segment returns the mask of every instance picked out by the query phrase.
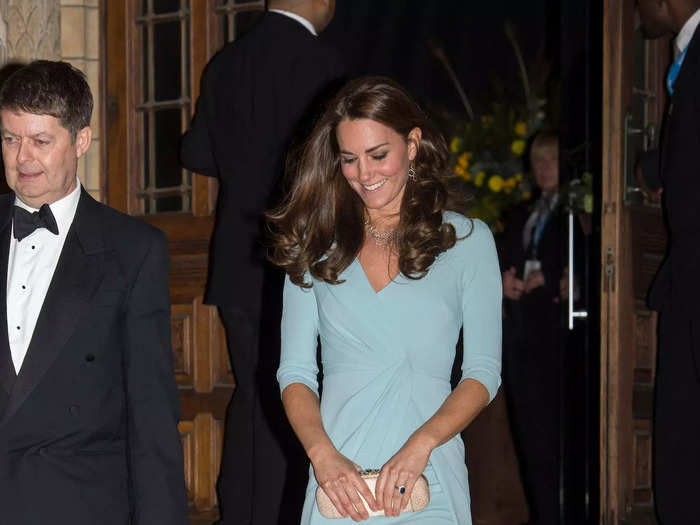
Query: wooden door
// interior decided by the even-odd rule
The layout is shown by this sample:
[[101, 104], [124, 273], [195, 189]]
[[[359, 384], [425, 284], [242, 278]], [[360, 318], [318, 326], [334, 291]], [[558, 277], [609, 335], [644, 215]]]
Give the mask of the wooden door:
[[210, 57], [227, 41], [232, 40], [251, 24], [264, 7], [264, 1], [216, 0], [126, 0], [103, 2], [104, 24], [103, 55], [105, 92], [99, 96], [106, 123], [106, 201], [110, 206], [141, 218], [167, 233], [170, 253], [170, 294], [172, 305], [172, 335], [176, 377], [180, 395], [182, 418], [179, 426], [185, 455], [185, 475], [192, 523], [211, 523], [218, 518], [215, 488], [219, 468], [225, 411], [234, 388], [234, 381], [226, 350], [224, 332], [215, 308], [202, 304], [206, 280], [209, 242], [213, 228], [217, 181], [182, 170], [178, 163], [179, 136], [187, 129], [198, 93], [201, 74]]
[[655, 523], [652, 486], [652, 456], [653, 390], [657, 348], [656, 315], [646, 307], [646, 295], [651, 281], [662, 260], [666, 239], [661, 210], [657, 202], [643, 195], [635, 178], [635, 162], [640, 151], [656, 147], [665, 100], [664, 75], [670, 60], [669, 40], [643, 41], [634, 10], [634, 0], [604, 0], [603, 61], [603, 130], [601, 284], [601, 414], [600, 436], [601, 508], [600, 522], [606, 524], [638, 524]]

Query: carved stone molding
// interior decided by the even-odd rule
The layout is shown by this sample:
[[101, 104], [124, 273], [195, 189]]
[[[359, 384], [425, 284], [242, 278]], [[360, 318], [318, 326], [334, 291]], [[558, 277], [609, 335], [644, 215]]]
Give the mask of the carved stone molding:
[[0, 0], [0, 64], [17, 61], [24, 62], [36, 59], [56, 59], [60, 57], [60, 17], [59, 0]]

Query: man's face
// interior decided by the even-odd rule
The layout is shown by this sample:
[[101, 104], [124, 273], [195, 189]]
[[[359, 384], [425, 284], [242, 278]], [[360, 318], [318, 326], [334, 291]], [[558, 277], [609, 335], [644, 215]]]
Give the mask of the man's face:
[[636, 0], [637, 11], [640, 18], [643, 34], [645, 38], [654, 39], [673, 32], [671, 18], [666, 0]]
[[558, 149], [554, 147], [546, 147], [537, 151], [533, 151], [531, 159], [531, 163], [533, 170], [536, 183], [540, 189], [545, 194], [550, 194], [558, 190], [559, 184], [559, 163]]
[[38, 208], [45, 203], [50, 204], [69, 194], [75, 188], [78, 159], [86, 152], [90, 144], [91, 136], [91, 129], [87, 126], [77, 133], [75, 141], [72, 140], [70, 132], [62, 125], [59, 119], [50, 115], [38, 115], [21, 111], [1, 110], [0, 115], [2, 138], [2, 152], [8, 185], [24, 203], [34, 208]]

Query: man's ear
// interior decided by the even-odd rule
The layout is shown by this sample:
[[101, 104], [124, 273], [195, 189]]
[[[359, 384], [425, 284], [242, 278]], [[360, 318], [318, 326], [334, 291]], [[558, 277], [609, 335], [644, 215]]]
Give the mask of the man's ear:
[[410, 161], [413, 161], [417, 155], [421, 140], [422, 136], [422, 130], [418, 127], [414, 127], [408, 134], [407, 138], [408, 156]]
[[76, 133], [76, 137], [74, 143], [76, 153], [76, 157], [79, 158], [87, 151], [91, 143], [92, 134], [90, 126], [87, 126], [80, 130]]

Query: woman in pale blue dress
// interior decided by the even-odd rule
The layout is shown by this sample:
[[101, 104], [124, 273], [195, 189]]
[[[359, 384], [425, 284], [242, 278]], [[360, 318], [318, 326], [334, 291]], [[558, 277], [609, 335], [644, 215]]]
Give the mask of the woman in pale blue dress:
[[[469, 495], [463, 443], [459, 434], [495, 395], [500, 383], [501, 339], [501, 279], [493, 239], [487, 226], [453, 211], [450, 195], [441, 181], [448, 155], [445, 142], [412, 99], [396, 84], [385, 78], [372, 77], [355, 80], [342, 89], [317, 123], [299, 158], [286, 202], [269, 216], [274, 234], [273, 260], [288, 272], [284, 292], [281, 362], [277, 375], [287, 416], [312, 463], [301, 521], [302, 525], [338, 524], [368, 519], [371, 523], [419, 524], [423, 525], [470, 524]], [[429, 480], [430, 503], [420, 512], [402, 512], [421, 473]], [[453, 391], [449, 385], [456, 345], [461, 327], [465, 331], [461, 381]], [[345, 519], [333, 520], [321, 516], [314, 497], [319, 484]], [[362, 469], [381, 469], [374, 497], [357, 471]], [[317, 338], [321, 342], [322, 388], [318, 385]], [[363, 498], [371, 510], [382, 510], [383, 516], [369, 517]]]

